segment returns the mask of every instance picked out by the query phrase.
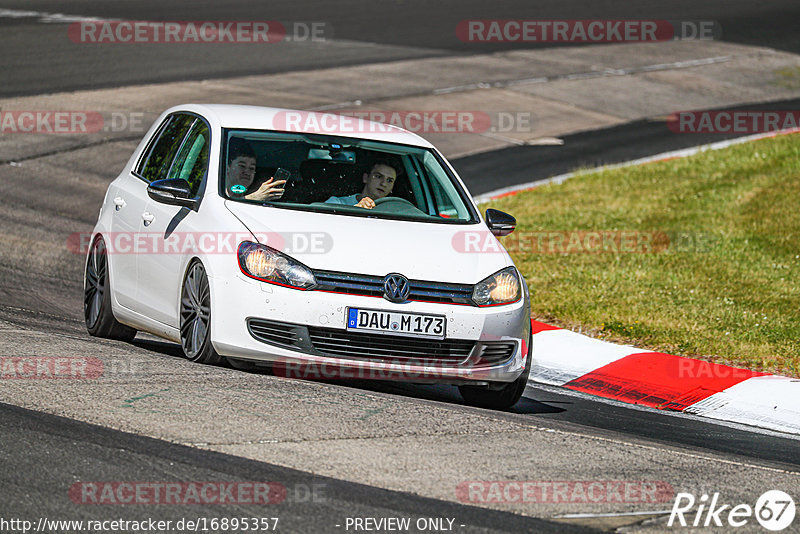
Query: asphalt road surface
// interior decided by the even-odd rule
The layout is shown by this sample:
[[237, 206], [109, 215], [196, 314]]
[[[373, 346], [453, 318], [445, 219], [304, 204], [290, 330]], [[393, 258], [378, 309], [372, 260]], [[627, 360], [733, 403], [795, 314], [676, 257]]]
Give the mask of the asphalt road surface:
[[[492, 191], [525, 183], [534, 182], [573, 171], [640, 159], [668, 152], [740, 137], [743, 134], [727, 133], [676, 135], [667, 129], [663, 121], [639, 120], [622, 125], [564, 136], [563, 145], [545, 146], [518, 146], [474, 155], [452, 160], [454, 166], [473, 195], [480, 195]], [[742, 106], [726, 106], [726, 110], [800, 110], [800, 100], [793, 99], [762, 104], [750, 104]]]
[[[366, 2], [354, 0], [309, 3], [288, 1], [255, 3], [242, 0], [221, 3], [184, 0], [172, 1], [115, 2], [96, 0], [70, 4], [50, 0], [0, 1], [0, 32], [3, 36], [0, 48], [0, 72], [5, 72], [0, 97], [170, 81], [227, 77], [380, 62], [420, 57], [487, 53], [501, 50], [547, 46], [539, 43], [482, 43], [462, 42], [455, 33], [459, 22], [466, 19], [621, 20], [714, 21], [722, 30], [722, 40], [738, 43], [760, 45], [793, 52], [800, 52], [800, 35], [795, 28], [800, 16], [800, 4], [793, 0], [740, 0], [614, 1], [568, 0], [484, 2], [480, 0], [448, 0], [434, 3], [417, 0]], [[278, 21], [285, 24], [324, 22], [326, 42], [303, 40], [264, 45], [242, 44], [143, 44], [121, 43], [100, 46], [68, 40], [69, 19], [61, 24], [51, 14], [112, 19], [151, 21]]]
[[[342, 481], [236, 457], [173, 444], [7, 405], [0, 403], [0, 431], [4, 439], [0, 455], [0, 483], [4, 489], [0, 507], [0, 517], [22, 519], [38, 523], [39, 519], [82, 521], [114, 520], [143, 521], [151, 518], [176, 524], [183, 519], [196, 521], [200, 518], [260, 518], [269, 518], [270, 527], [276, 517], [278, 532], [345, 532], [348, 517], [373, 518], [401, 517], [410, 519], [409, 532], [428, 531], [415, 525], [422, 518], [441, 518], [457, 532], [587, 532], [591, 529], [435, 500]], [[167, 483], [190, 481], [230, 483], [271, 483], [266, 504], [251, 503], [254, 493], [230, 491], [227, 502], [211, 505], [177, 504], [187, 493], [171, 501], [162, 493], [160, 503], [154, 491], [149, 494], [150, 501], [133, 506], [96, 504], [95, 500], [108, 503], [114, 499], [88, 488], [88, 484], [116, 480]], [[69, 490], [77, 480], [78, 492]], [[25, 455], [8, 453], [25, 450]]]
[[[82, 256], [64, 251], [66, 234], [91, 229], [106, 186], [134, 146], [135, 140], [121, 140], [23, 161], [22, 165], [0, 167], [0, 211], [11, 215], [5, 229], [11, 237], [0, 248], [0, 334], [36, 339], [18, 350], [39, 354], [89, 350], [104, 357], [118, 353], [144, 366], [143, 372], [97, 385], [107, 399], [132, 398], [137, 389], [164, 380], [191, 393], [237, 394], [246, 386], [290, 397], [312, 389], [320, 411], [335, 400], [348, 419], [326, 421], [298, 401], [258, 422], [272, 429], [298, 429], [310, 436], [261, 443], [240, 437], [217, 445], [218, 452], [203, 450], [216, 435], [208, 430], [242, 415], [226, 406], [197, 400], [181, 413], [164, 418], [157, 404], [117, 419], [112, 404], [89, 405], [87, 390], [63, 388], [41, 382], [6, 384], [2, 395], [36, 411], [0, 403], [0, 517], [83, 519], [156, 517], [167, 521], [192, 516], [264, 515], [265, 509], [239, 505], [208, 507], [161, 505], [127, 507], [75, 505], [68, 490], [76, 481], [185, 481], [190, 480], [277, 481], [292, 489], [323, 483], [326, 497], [315, 502], [291, 498], [267, 512], [281, 517], [282, 531], [339, 532], [346, 517], [452, 517], [468, 532], [561, 532], [577, 526], [518, 515], [552, 518], [556, 512], [537, 508], [501, 512], [419, 495], [437, 494], [433, 478], [473, 470], [506, 479], [533, 477], [576, 480], [598, 477], [629, 462], [629, 475], [683, 481], [688, 475], [702, 483], [756, 495], [777, 479], [797, 495], [800, 466], [800, 439], [610, 402], [548, 388], [530, 388], [526, 398], [510, 412], [491, 412], [463, 406], [455, 388], [369, 382], [309, 384], [276, 380], [268, 375], [190, 366], [181, 359], [177, 345], [140, 338], [129, 345], [89, 339], [82, 324]], [[381, 62], [407, 58], [485, 53], [518, 45], [462, 43], [454, 33], [457, 22], [469, 18], [716, 20], [726, 40], [799, 52], [800, 42], [795, 29], [800, 7], [795, 1], [640, 2], [622, 7], [623, 2], [443, 2], [432, 4], [408, 0], [395, 2], [298, 3], [128, 2], [89, 1], [71, 5], [49, 1], [0, 2], [0, 29], [3, 35], [0, 71], [5, 72], [0, 97], [191, 79], [203, 79]], [[611, 163], [721, 139], [717, 136], [671, 136], [662, 123], [643, 121], [620, 127], [568, 136], [564, 147], [517, 147], [453, 161], [474, 194], [595, 164]], [[325, 22], [334, 40], [323, 42], [289, 42], [258, 48], [247, 45], [117, 45], [102, 47], [64, 41], [69, 23], [52, 21], [55, 13], [107, 19], [164, 20], [264, 20]], [[421, 468], [426, 455], [444, 454], [435, 472]], [[441, 427], [452, 454], [434, 448]], [[404, 484], [397, 465], [413, 474], [419, 485]], [[400, 428], [386, 429], [369, 416], [373, 413]], [[163, 396], [164, 407], [177, 403], [174, 391]], [[797, 109], [797, 101], [778, 103], [778, 109]], [[270, 399], [258, 398], [259, 407], [270, 406]], [[593, 526], [610, 527], [595, 517]], [[518, 468], [528, 457], [527, 472]], [[134, 429], [134, 434], [107, 427]], [[3, 356], [14, 355], [6, 344]]]

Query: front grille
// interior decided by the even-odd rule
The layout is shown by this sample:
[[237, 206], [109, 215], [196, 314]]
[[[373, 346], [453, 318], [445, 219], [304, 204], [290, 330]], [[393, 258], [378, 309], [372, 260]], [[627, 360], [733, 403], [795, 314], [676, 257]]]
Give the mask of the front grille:
[[512, 357], [516, 348], [516, 343], [512, 341], [477, 341], [453, 339], [437, 340], [390, 335], [354, 332], [348, 330], [306, 326], [257, 318], [249, 318], [246, 323], [251, 336], [261, 342], [305, 353], [341, 359], [360, 360], [410, 365], [421, 365], [439, 367], [454, 367], [466, 364], [481, 366], [501, 363]]
[[463, 340], [437, 340], [413, 338], [400, 336], [362, 333], [343, 330], [314, 327], [308, 327], [311, 345], [323, 355], [341, 358], [379, 360], [386, 360], [395, 363], [415, 365], [459, 365], [468, 359], [475, 345], [475, 341]]
[[353, 294], [379, 297], [383, 296], [383, 278], [373, 276], [325, 271], [318, 271], [314, 270], [314, 275], [317, 281], [317, 285], [315, 289], [319, 290], [340, 292]]
[[[328, 271], [313, 271], [318, 283], [314, 289], [359, 295], [382, 297], [384, 289], [384, 278], [379, 276], [366, 275]], [[459, 284], [414, 280], [409, 280], [409, 296], [407, 300], [468, 305], [472, 305], [472, 296], [473, 286], [468, 284]]]

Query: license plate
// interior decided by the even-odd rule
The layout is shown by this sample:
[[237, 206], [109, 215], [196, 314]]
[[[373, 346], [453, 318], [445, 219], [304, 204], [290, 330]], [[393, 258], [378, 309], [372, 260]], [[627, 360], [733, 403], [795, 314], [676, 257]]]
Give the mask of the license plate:
[[347, 330], [354, 331], [371, 332], [385, 334], [404, 335], [429, 338], [444, 339], [446, 330], [446, 316], [375, 310], [355, 308], [347, 308]]

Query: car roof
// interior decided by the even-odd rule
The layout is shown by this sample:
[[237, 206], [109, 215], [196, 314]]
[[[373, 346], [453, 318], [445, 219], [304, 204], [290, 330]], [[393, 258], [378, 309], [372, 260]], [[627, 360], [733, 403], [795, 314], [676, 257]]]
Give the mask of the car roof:
[[[434, 148], [427, 140], [407, 130], [390, 125], [342, 114], [245, 105], [209, 104], [187, 104], [172, 108], [167, 112], [191, 111], [210, 118], [214, 117], [223, 128], [286, 131], [323, 134], [404, 144], [429, 148]], [[314, 125], [321, 125], [318, 129], [314, 129]]]

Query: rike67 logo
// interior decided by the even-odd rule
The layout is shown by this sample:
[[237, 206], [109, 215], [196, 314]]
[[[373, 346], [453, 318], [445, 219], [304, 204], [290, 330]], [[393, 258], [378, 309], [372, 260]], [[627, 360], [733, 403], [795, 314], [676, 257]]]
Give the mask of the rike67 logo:
[[733, 505], [720, 502], [720, 493], [715, 493], [710, 497], [705, 493], [697, 500], [693, 494], [681, 492], [677, 494], [670, 515], [667, 526], [672, 527], [741, 527], [747, 525], [754, 517], [763, 528], [772, 531], [781, 531], [791, 525], [795, 517], [796, 509], [795, 504], [791, 496], [781, 490], [771, 490], [762, 494], [757, 500], [754, 506], [744, 503]]

